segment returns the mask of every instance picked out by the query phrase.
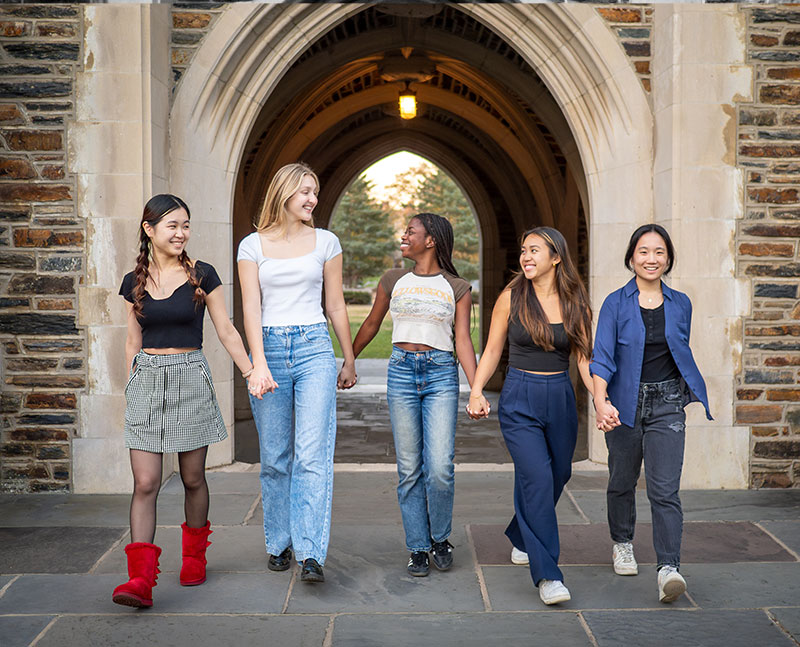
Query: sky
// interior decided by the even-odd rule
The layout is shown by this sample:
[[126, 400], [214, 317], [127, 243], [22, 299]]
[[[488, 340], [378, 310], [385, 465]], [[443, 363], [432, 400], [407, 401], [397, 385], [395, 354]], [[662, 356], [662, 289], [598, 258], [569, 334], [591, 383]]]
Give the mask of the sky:
[[389, 198], [393, 192], [386, 188], [393, 183], [397, 174], [404, 172], [409, 169], [425, 163], [433, 169], [434, 165], [424, 158], [407, 151], [399, 151], [380, 160], [365, 170], [366, 179], [374, 184], [372, 194], [376, 199], [383, 201]]

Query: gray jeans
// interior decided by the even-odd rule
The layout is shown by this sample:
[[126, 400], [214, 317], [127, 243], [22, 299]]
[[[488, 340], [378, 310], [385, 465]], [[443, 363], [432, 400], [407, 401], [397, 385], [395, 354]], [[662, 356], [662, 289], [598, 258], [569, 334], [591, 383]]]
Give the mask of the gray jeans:
[[633, 540], [636, 518], [635, 491], [644, 459], [647, 493], [651, 506], [654, 545], [658, 567], [666, 565], [679, 566], [683, 519], [679, 490], [683, 462], [685, 438], [685, 405], [688, 401], [688, 392], [682, 379], [676, 379], [663, 382], [640, 384], [637, 409], [634, 427], [622, 425], [604, 435], [609, 452], [609, 480], [607, 490], [608, 521], [611, 537], [614, 542], [628, 542]]

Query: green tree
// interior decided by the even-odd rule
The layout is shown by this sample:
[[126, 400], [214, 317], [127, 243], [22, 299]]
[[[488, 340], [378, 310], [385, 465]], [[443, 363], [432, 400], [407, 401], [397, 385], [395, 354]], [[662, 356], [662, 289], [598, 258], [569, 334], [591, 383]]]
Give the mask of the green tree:
[[391, 221], [391, 213], [370, 196], [372, 185], [362, 175], [352, 183], [343, 196], [331, 220], [330, 230], [337, 235], [343, 248], [343, 281], [347, 287], [357, 287], [367, 277], [382, 273], [386, 269], [392, 266], [392, 260], [389, 256], [396, 246], [396, 236]]
[[414, 207], [419, 211], [427, 211], [446, 217], [454, 228], [454, 239], [453, 261], [460, 275], [470, 281], [478, 279], [479, 267], [479, 236], [476, 222], [471, 209], [461, 190], [449, 176], [439, 169], [433, 172], [423, 175], [413, 194]]

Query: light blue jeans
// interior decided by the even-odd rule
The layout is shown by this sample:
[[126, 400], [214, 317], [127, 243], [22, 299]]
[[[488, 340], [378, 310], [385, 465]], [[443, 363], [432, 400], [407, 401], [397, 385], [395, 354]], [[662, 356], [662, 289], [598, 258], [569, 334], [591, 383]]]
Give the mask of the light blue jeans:
[[304, 326], [263, 327], [263, 344], [268, 366], [278, 387], [273, 393], [265, 393], [262, 400], [250, 396], [250, 402], [259, 437], [261, 470], [260, 474], [266, 551], [276, 556], [292, 545], [297, 561], [313, 558], [324, 565], [330, 534], [334, 451], [336, 431], [336, 389], [337, 367], [326, 323]]
[[387, 385], [387, 396], [397, 459], [399, 482], [397, 491], [406, 537], [406, 546], [409, 551], [429, 551], [432, 541], [441, 542], [449, 537], [451, 530], [454, 489], [454, 443], [457, 415], [459, 382], [457, 365], [452, 353], [439, 350], [411, 352], [394, 347], [389, 361]]

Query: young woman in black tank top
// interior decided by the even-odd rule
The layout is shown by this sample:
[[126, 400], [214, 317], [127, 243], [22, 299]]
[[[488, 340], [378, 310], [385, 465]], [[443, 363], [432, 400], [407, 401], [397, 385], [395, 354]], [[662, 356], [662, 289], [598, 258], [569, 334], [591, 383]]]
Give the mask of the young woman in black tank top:
[[588, 368], [591, 355], [591, 312], [586, 292], [573, 264], [564, 238], [558, 231], [547, 227], [538, 227], [522, 234], [520, 264], [522, 269], [501, 294], [494, 307], [488, 340], [477, 369], [467, 410], [472, 419], [487, 416], [490, 408], [481, 390], [496, 369], [507, 337], [509, 341], [509, 367], [499, 403], [499, 418], [504, 438], [515, 465], [514, 516], [505, 532], [513, 545], [512, 562], [529, 565], [531, 576], [543, 602], [548, 605], [570, 600], [570, 593], [563, 583], [563, 574], [558, 567], [559, 543], [555, 506], [571, 473], [571, 462], [577, 436], [577, 415], [574, 392], [568, 374], [570, 353], [575, 353], [581, 377], [587, 389], [593, 391]]

